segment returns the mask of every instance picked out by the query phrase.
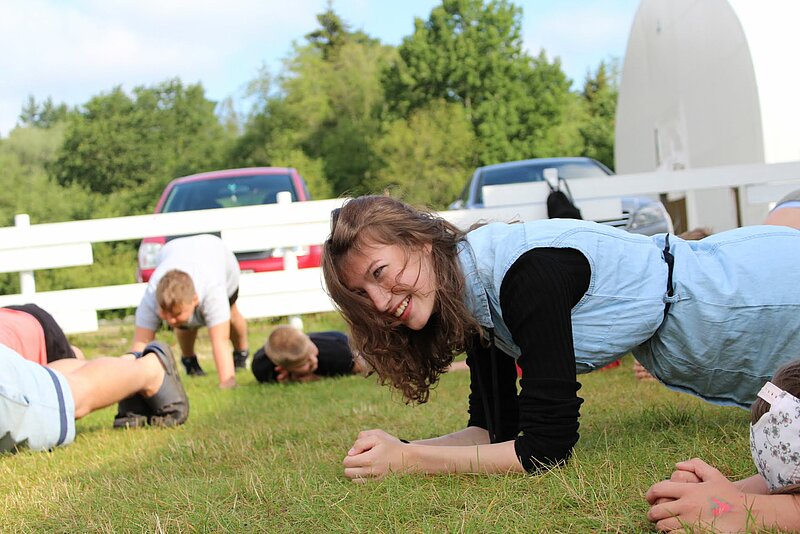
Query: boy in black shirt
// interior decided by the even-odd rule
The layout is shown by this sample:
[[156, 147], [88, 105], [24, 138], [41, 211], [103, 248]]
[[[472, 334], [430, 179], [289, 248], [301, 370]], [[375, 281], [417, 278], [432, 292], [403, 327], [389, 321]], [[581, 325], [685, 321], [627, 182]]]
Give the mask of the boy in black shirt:
[[311, 333], [307, 335], [291, 326], [281, 325], [273, 330], [263, 348], [259, 349], [254, 355], [251, 368], [258, 382], [304, 382], [314, 380], [324, 376], [337, 376], [364, 373], [364, 367], [359, 358], [354, 356], [349, 346], [347, 336], [340, 332], [332, 331]]

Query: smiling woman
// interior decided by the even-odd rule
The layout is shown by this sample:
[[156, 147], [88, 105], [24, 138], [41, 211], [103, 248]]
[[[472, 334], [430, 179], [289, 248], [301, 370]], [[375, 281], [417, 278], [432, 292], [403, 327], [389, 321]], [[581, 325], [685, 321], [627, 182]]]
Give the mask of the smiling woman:
[[[323, 248], [323, 269], [328, 290], [350, 326], [353, 344], [382, 379], [401, 390], [409, 402], [427, 402], [429, 392], [455, 355], [466, 349], [471, 378], [468, 427], [448, 435], [406, 443], [381, 430], [362, 431], [344, 460], [345, 475], [359, 481], [400, 470], [430, 473], [532, 471], [566, 462], [578, 438], [579, 398], [576, 374], [598, 369], [630, 351], [665, 385], [719, 404], [749, 406], [761, 385], [781, 363], [800, 352], [800, 340], [795, 334], [800, 308], [800, 285], [795, 274], [800, 235], [795, 229], [762, 226], [736, 229], [690, 243], [672, 235], [642, 236], [588, 221], [553, 219], [515, 224], [491, 223], [465, 233], [440, 218], [388, 197], [370, 196], [349, 200], [333, 215], [331, 233]], [[522, 372], [518, 393], [515, 360]]]
[[396, 319], [412, 330], [420, 330], [426, 325], [433, 310], [434, 290], [434, 281], [431, 262], [431, 247], [428, 243], [422, 247], [407, 254], [402, 248], [396, 245], [366, 244], [371, 242], [367, 240], [360, 250], [348, 255], [344, 265], [345, 286], [350, 290], [368, 298], [372, 301], [374, 309]]

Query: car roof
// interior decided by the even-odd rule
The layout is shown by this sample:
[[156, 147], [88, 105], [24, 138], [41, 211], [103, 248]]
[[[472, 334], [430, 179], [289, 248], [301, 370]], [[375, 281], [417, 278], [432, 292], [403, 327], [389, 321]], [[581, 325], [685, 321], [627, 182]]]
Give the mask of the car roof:
[[171, 185], [197, 181], [202, 181], [240, 176], [255, 175], [266, 175], [292, 174], [295, 169], [284, 167], [252, 167], [248, 168], [229, 169], [200, 173], [178, 178], [171, 181]]
[[541, 164], [545, 165], [550, 164], [559, 164], [583, 162], [588, 162], [599, 163], [591, 158], [585, 157], [553, 157], [551, 158], [537, 158], [499, 163], [480, 167], [479, 170], [484, 170], [513, 167], [534, 164]]

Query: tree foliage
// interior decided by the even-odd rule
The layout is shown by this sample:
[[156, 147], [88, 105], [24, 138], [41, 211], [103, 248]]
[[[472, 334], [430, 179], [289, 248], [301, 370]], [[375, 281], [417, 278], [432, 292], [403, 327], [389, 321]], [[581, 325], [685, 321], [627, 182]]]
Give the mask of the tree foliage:
[[389, 192], [409, 202], [420, 205], [427, 205], [435, 209], [445, 209], [458, 195], [475, 165], [473, 153], [476, 141], [464, 108], [460, 105], [437, 100], [427, 107], [416, 110], [408, 120], [398, 119], [390, 124], [387, 131], [376, 144], [376, 151], [383, 164], [375, 174], [375, 179], [368, 182], [373, 193]]
[[569, 84], [557, 61], [550, 63], [542, 52], [537, 58], [531, 58], [522, 48], [521, 29], [521, 9], [504, 0], [492, 0], [485, 4], [482, 0], [443, 0], [442, 5], [434, 8], [426, 22], [416, 18], [414, 34], [404, 39], [399, 49], [399, 59], [388, 70], [384, 78], [388, 107], [395, 116], [405, 117], [435, 100], [442, 99], [462, 105], [469, 116], [477, 143], [477, 159], [482, 164], [540, 156], [546, 151], [547, 129], [559, 122], [562, 108], [569, 91]]
[[151, 88], [137, 87], [129, 97], [119, 86], [106, 94], [93, 97], [79, 113], [70, 116], [66, 136], [53, 169], [53, 175], [61, 185], [79, 184], [96, 193], [107, 194], [123, 191], [133, 192], [127, 203], [131, 213], [140, 212], [153, 205], [161, 188], [172, 178], [196, 172], [218, 168], [223, 158], [226, 139], [225, 131], [214, 113], [214, 103], [205, 98], [203, 88], [198, 84], [184, 87], [180, 80], [171, 80]]
[[601, 62], [596, 71], [585, 79], [582, 96], [587, 108], [588, 120], [579, 128], [585, 147], [583, 155], [597, 159], [613, 170], [614, 160], [614, 135], [616, 107], [618, 96], [618, 88], [619, 70], [616, 63]]
[[[373, 142], [380, 133], [381, 123], [379, 115], [384, 103], [380, 74], [394, 51], [360, 32], [350, 32], [347, 25], [330, 9], [318, 17], [322, 28], [307, 35], [308, 43], [295, 46], [293, 53], [285, 62], [283, 75], [277, 78], [278, 94], [264, 98], [261, 108], [251, 115], [244, 132], [233, 151], [233, 160], [253, 164], [273, 165], [287, 154], [302, 152], [309, 162], [317, 162], [324, 175], [309, 180], [319, 185], [312, 187], [312, 193], [318, 196], [323, 191], [336, 193], [359, 193], [365, 190], [364, 179], [374, 168]], [[268, 73], [263, 72], [253, 84], [263, 97], [272, 84]]]
[[37, 102], [33, 96], [29, 95], [26, 103], [23, 107], [19, 117], [22, 126], [45, 128], [49, 128], [66, 119], [68, 112], [68, 107], [63, 103], [57, 105], [53, 103], [52, 98], [48, 97], [44, 102]]
[[[29, 213], [33, 223], [149, 213], [169, 179], [201, 171], [248, 166], [284, 166], [297, 168], [306, 180], [314, 198], [389, 191], [413, 203], [443, 209], [456, 198], [477, 165], [537, 157], [585, 155], [613, 165], [614, 128], [619, 70], [616, 62], [602, 63], [586, 76], [581, 90], [572, 91], [558, 58], [549, 59], [543, 50], [533, 57], [522, 48], [521, 9], [507, 0], [442, 0], [425, 19], [415, 19], [412, 33], [397, 47], [388, 46], [349, 25], [329, 5], [317, 18], [319, 27], [305, 36], [305, 41], [294, 45], [277, 75], [263, 68], [247, 87], [252, 107], [241, 116], [230, 99], [218, 105], [206, 98], [201, 85], [185, 85], [176, 78], [151, 87], [137, 87], [129, 93], [118, 87], [96, 96], [75, 110], [30, 96], [20, 112], [20, 124], [0, 144], [0, 224], [11, 224], [15, 213]], [[133, 274], [134, 243], [96, 245], [95, 253], [108, 267], [52, 270], [41, 275], [41, 288], [78, 287], [89, 277], [111, 283], [126, 283]], [[15, 276], [0, 276], [0, 293], [16, 284]]]

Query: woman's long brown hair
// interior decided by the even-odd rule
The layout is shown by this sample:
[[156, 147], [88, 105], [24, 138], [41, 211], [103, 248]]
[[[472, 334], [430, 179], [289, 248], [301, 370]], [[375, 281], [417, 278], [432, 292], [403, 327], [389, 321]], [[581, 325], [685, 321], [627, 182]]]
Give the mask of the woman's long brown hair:
[[[424, 403], [428, 400], [429, 391], [457, 354], [463, 351], [472, 334], [481, 330], [464, 303], [465, 283], [457, 257], [457, 246], [465, 234], [450, 223], [426, 211], [416, 209], [398, 200], [383, 196], [364, 196], [350, 200], [332, 214], [331, 233], [323, 248], [323, 271], [328, 293], [350, 326], [353, 349], [359, 352], [378, 374], [382, 383], [389, 383], [401, 391], [408, 402]], [[344, 261], [350, 252], [357, 253], [369, 244], [396, 245], [403, 249], [407, 259], [413, 254], [420, 254], [428, 244], [431, 248], [431, 266], [435, 280], [435, 293], [433, 313], [425, 327], [418, 331], [412, 330], [385, 314], [377, 313], [370, 299], [348, 289], [343, 282]], [[398, 293], [410, 288], [397, 285], [392, 291]]]

